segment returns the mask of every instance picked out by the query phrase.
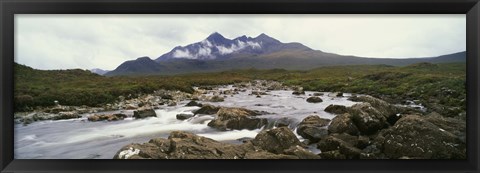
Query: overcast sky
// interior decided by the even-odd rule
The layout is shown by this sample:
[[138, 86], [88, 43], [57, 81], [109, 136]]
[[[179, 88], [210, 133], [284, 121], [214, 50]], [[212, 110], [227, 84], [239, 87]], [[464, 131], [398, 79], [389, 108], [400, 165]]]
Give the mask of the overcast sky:
[[147, 56], [154, 59], [178, 46], [184, 46], [204, 39], [213, 32], [218, 32], [227, 38], [232, 39], [244, 35], [255, 37], [262, 33], [266, 34], [283, 42], [299, 42], [313, 49], [345, 55], [352, 55], [368, 57], [396, 58], [437, 56], [466, 50], [466, 19], [464, 14], [452, 15], [328, 15], [323, 14], [317, 15], [163, 15], [64, 15], [16, 14], [15, 19], [15, 61], [38, 69], [65, 69], [76, 68], [87, 69], [98, 68], [112, 70], [125, 61], [135, 59], [142, 56]]

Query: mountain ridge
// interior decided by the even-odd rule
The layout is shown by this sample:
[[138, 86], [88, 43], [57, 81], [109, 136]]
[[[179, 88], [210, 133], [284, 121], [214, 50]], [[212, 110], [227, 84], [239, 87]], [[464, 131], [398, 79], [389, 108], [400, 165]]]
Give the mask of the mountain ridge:
[[306, 70], [324, 66], [345, 65], [380, 64], [399, 66], [422, 62], [436, 63], [451, 62], [466, 62], [466, 51], [434, 57], [396, 59], [390, 58], [373, 58], [334, 54], [312, 49], [300, 43], [295, 42], [289, 43], [284, 43], [263, 33], [253, 38], [245, 35], [232, 39], [226, 38], [218, 32], [214, 32], [201, 41], [183, 46], [177, 46], [170, 51], [154, 59], [147, 57], [142, 57], [124, 62], [114, 70], [105, 74], [106, 76], [129, 75], [166, 75], [181, 74], [199, 72], [212, 72], [235, 69], [249, 68], [266, 69], [281, 68], [289, 70]]

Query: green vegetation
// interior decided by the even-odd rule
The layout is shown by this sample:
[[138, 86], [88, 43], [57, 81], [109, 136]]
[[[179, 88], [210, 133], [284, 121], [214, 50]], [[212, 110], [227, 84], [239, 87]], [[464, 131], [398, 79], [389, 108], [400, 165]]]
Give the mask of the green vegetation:
[[407, 66], [399, 67], [383, 65], [366, 65], [344, 66], [324, 67], [306, 71], [289, 71], [281, 69], [263, 70], [254, 69], [236, 70], [212, 73], [200, 73], [170, 76], [117, 77], [104, 77], [82, 70], [51, 70], [47, 71], [37, 70], [21, 65], [15, 64], [15, 111], [21, 111], [38, 106], [50, 106], [57, 100], [64, 105], [79, 105], [98, 106], [102, 104], [113, 102], [119, 95], [134, 97], [139, 94], [152, 92], [159, 89], [180, 90], [186, 92], [193, 92], [192, 86], [228, 84], [245, 81], [259, 79], [280, 81], [287, 85], [301, 85], [305, 90], [322, 91], [334, 91], [367, 94], [384, 99], [390, 102], [397, 103], [407, 100], [417, 100], [431, 110], [436, 111], [447, 116], [455, 116], [466, 110], [466, 63], [450, 63], [440, 64], [420, 63]]

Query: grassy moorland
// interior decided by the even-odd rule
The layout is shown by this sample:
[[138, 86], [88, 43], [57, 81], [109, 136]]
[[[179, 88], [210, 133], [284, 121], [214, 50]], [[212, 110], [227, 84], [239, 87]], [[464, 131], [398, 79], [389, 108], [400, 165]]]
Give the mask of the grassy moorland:
[[108, 77], [100, 76], [84, 70], [36, 70], [26, 66], [15, 64], [15, 111], [24, 111], [32, 109], [38, 106], [50, 106], [54, 104], [53, 100], [57, 100], [64, 105], [78, 105], [97, 106], [115, 101], [119, 96], [134, 97], [139, 94], [147, 94], [159, 89], [180, 90], [186, 92], [193, 92], [192, 86], [227, 84], [258, 79], [281, 81], [287, 85], [300, 85], [306, 90], [347, 92], [372, 95], [393, 103], [401, 103], [406, 100], [416, 100], [426, 106], [429, 110], [438, 112], [446, 116], [457, 116], [466, 110], [466, 63], [450, 63], [440, 64], [420, 63], [407, 66], [364, 65], [324, 67], [306, 71], [290, 71], [281, 69], [263, 70], [254, 69], [236, 70], [212, 73], [201, 73], [171, 76], [115, 77]]

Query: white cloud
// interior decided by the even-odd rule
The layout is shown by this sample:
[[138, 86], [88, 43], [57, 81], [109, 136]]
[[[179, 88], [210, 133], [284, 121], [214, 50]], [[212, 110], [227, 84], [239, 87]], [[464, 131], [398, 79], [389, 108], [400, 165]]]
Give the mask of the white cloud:
[[188, 48], [187, 50], [182, 50], [178, 49], [173, 53], [173, 57], [178, 58], [184, 58], [193, 59], [197, 57], [193, 55], [189, 52]]
[[220, 54], [224, 55], [232, 53], [248, 47], [252, 47], [253, 49], [257, 49], [261, 48], [260, 44], [255, 42], [249, 41], [245, 42], [238, 40], [229, 47], [220, 46], [220, 45], [216, 47], [219, 49]]
[[[231, 39], [244, 35], [254, 37], [262, 33], [266, 34], [283, 42], [299, 42], [313, 49], [346, 55], [354, 55], [368, 57], [383, 57], [387, 58], [436, 56], [466, 50], [466, 19], [464, 14], [443, 14], [439, 15], [411, 14], [397, 15], [393, 14], [377, 15], [372, 14], [358, 15], [317, 14], [285, 15], [226, 15], [222, 14], [188, 15], [174, 15], [158, 14], [154, 15], [100, 14], [79, 15], [71, 14], [16, 14], [15, 19], [15, 61], [39, 69], [55, 69], [78, 68], [87, 69], [98, 68], [112, 70], [125, 61], [147, 56], [154, 59], [178, 46], [184, 46], [204, 39], [211, 33], [216, 31]], [[229, 47], [219, 48], [226, 54], [247, 45], [257, 49], [257, 44], [248, 42]], [[209, 43], [205, 43], [198, 54], [208, 54]], [[192, 57], [199, 56], [183, 52], [178, 52], [177, 55]]]

